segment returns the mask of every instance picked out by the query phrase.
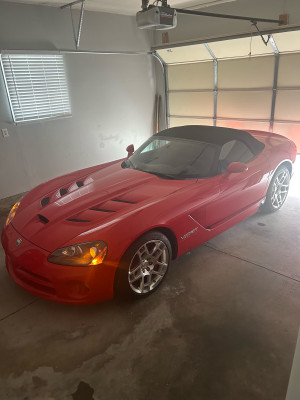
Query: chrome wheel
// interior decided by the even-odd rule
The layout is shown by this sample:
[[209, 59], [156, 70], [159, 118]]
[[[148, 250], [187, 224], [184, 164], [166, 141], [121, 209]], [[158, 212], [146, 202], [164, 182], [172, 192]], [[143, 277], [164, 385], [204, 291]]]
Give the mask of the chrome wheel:
[[289, 173], [287, 169], [282, 169], [275, 179], [273, 183], [271, 195], [271, 203], [274, 209], [276, 210], [280, 208], [283, 204], [286, 199], [288, 192], [289, 187], [290, 177]]
[[274, 174], [267, 191], [265, 200], [261, 207], [261, 211], [266, 213], [275, 212], [281, 208], [287, 197], [290, 181], [290, 172], [287, 167], [284, 165], [278, 168]]
[[140, 246], [132, 258], [128, 271], [128, 280], [130, 288], [137, 294], [145, 294], [151, 291], [159, 284], [166, 274], [168, 268], [170, 256], [168, 247], [166, 243], [160, 240], [149, 240]]

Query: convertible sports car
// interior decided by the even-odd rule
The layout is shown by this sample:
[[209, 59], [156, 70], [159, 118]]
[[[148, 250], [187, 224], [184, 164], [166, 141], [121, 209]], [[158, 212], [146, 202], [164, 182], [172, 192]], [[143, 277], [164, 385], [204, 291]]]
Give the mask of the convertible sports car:
[[8, 272], [17, 284], [32, 293], [51, 300], [69, 303], [92, 303], [111, 298], [115, 295], [145, 296], [155, 290], [165, 277], [171, 260], [208, 240], [253, 214], [261, 207], [262, 211], [271, 212], [280, 209], [287, 196], [293, 163], [296, 157], [296, 147], [293, 142], [279, 135], [258, 131], [243, 131], [226, 128], [203, 126], [185, 126], [167, 129], [151, 137], [135, 153], [132, 146], [127, 147], [130, 157], [68, 174], [40, 185], [25, 195], [21, 202], [15, 204], [8, 217], [2, 233], [2, 243], [5, 251]]

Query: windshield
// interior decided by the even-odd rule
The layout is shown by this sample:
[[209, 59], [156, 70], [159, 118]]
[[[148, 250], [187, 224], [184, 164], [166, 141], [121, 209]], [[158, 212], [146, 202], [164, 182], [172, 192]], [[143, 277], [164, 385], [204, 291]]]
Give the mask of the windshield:
[[125, 166], [131, 168], [154, 174], [166, 179], [193, 179], [209, 177], [216, 174], [216, 167], [218, 155], [220, 151], [219, 145], [199, 141], [184, 139], [162, 137], [162, 138], [152, 137], [147, 141], [125, 162]]

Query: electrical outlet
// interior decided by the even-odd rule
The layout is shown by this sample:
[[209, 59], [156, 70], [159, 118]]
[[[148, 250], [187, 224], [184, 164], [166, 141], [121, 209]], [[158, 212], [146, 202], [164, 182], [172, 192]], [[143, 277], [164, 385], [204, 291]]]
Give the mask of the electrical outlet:
[[1, 129], [3, 137], [5, 138], [9, 136], [8, 130], [5, 128], [3, 129]]

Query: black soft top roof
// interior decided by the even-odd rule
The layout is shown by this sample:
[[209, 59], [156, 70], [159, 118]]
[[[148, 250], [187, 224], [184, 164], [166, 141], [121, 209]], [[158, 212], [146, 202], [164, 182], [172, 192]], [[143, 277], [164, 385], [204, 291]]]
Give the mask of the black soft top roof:
[[182, 126], [170, 128], [162, 131], [157, 134], [158, 136], [167, 137], [181, 138], [185, 139], [202, 141], [208, 143], [213, 143], [221, 146], [230, 141], [234, 140], [238, 140], [242, 141], [250, 148], [252, 152], [256, 155], [260, 153], [264, 147], [264, 144], [257, 140], [249, 133], [245, 131], [228, 128], [220, 127], [207, 126], [197, 125], [189, 125], [185, 126]]

